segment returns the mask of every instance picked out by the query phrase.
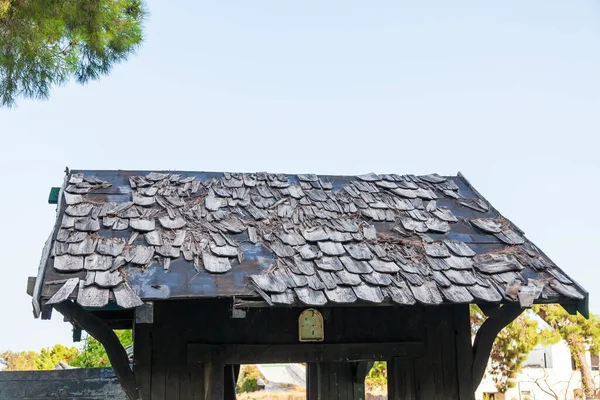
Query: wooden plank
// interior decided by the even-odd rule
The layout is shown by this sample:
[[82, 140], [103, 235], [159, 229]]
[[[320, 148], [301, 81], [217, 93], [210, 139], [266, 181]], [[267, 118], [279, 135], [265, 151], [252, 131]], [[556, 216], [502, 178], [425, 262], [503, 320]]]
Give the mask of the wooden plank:
[[330, 362], [374, 360], [385, 360], [393, 357], [400, 358], [420, 357], [424, 355], [424, 346], [422, 342], [399, 342], [395, 343], [334, 343], [328, 344], [318, 343], [284, 344], [263, 345], [259, 344], [235, 344], [221, 345], [199, 344], [192, 343], [188, 344], [188, 353], [191, 362], [199, 361], [206, 363], [217, 356], [223, 364], [231, 364], [305, 362]]
[[55, 257], [54, 262], [54, 268], [60, 271], [66, 272], [70, 272], [81, 271], [84, 266], [84, 258], [75, 256], [67, 255], [61, 255]]
[[79, 281], [79, 289], [77, 299], [77, 303], [83, 307], [92, 307], [99, 308], [103, 307], [108, 304], [109, 298], [109, 289], [100, 288], [93, 285], [89, 286], [84, 286], [85, 281]]
[[231, 264], [229, 258], [223, 257], [218, 257], [213, 255], [206, 251], [202, 252], [202, 259], [204, 266], [206, 270], [212, 273], [223, 273], [227, 272], [231, 270]]
[[205, 396], [205, 384], [204, 380], [205, 374], [204, 363], [196, 362], [188, 363], [188, 367], [190, 376], [190, 381], [191, 399], [196, 400], [204, 400]]
[[387, 361], [388, 363], [388, 400], [417, 400], [417, 393], [415, 381], [414, 359], [406, 359], [394, 358]]
[[307, 388], [306, 397], [307, 400], [318, 400], [318, 363], [306, 363], [306, 390]]
[[224, 400], [224, 366], [222, 362], [216, 361], [212, 361], [205, 364], [205, 400]]
[[356, 362], [351, 364], [352, 372], [353, 384], [353, 388], [352, 397], [348, 397], [354, 400], [365, 400], [366, 393], [365, 390], [365, 380], [366, 376], [374, 365], [374, 362], [370, 361], [364, 361], [360, 362]]
[[331, 397], [330, 399], [330, 377], [328, 365], [324, 363], [317, 363], [317, 369], [318, 373], [317, 378], [317, 387], [318, 385], [317, 394], [318, 392], [317, 399], [320, 400], [338, 400]]
[[453, 313], [454, 327], [456, 334], [455, 338], [456, 358], [456, 367], [458, 383], [458, 390], [459, 400], [474, 400], [474, 393], [472, 379], [472, 373], [471, 369], [473, 361], [473, 352], [471, 338], [469, 305], [461, 305], [459, 306], [453, 306]]
[[98, 286], [107, 288], [111, 288], [116, 286], [123, 281], [122, 276], [116, 271], [89, 271], [94, 273], [94, 281]]
[[140, 392], [141, 399], [150, 399], [151, 393], [152, 369], [152, 325], [148, 324], [134, 324], [133, 333], [135, 346], [134, 357], [134, 372]]
[[440, 332], [430, 331], [430, 340], [434, 340], [439, 341], [439, 355], [440, 381], [442, 382], [440, 396], [444, 396], [448, 399], [459, 399], [459, 390], [457, 364], [456, 339], [456, 329], [454, 321], [454, 306], [449, 307], [444, 307], [444, 316], [440, 318], [440, 316], [435, 314], [430, 316], [430, 320], [435, 319], [439, 320]]
[[[151, 399], [167, 399], [166, 394], [166, 387], [167, 365], [169, 361], [169, 349], [167, 345], [171, 339], [167, 333], [168, 327], [156, 325], [153, 331], [153, 342], [157, 345], [153, 345], [151, 350], [152, 366], [151, 393]], [[157, 311], [161, 310], [158, 306], [156, 310]], [[161, 315], [158, 313], [157, 317]]]
[[424, 315], [426, 323], [424, 334], [427, 338], [426, 351], [425, 357], [414, 360], [415, 383], [418, 390], [419, 397], [425, 399], [441, 399], [450, 398], [450, 396], [446, 396], [443, 378], [443, 373], [441, 363], [442, 356], [441, 337], [447, 334], [443, 329], [442, 320], [447, 318], [445, 313], [451, 311], [446, 307], [440, 307], [434, 312], [429, 312]]
[[79, 278], [70, 278], [64, 284], [48, 301], [46, 305], [56, 304], [65, 301], [72, 293], [79, 284]]
[[[185, 347], [182, 342], [182, 331], [170, 329], [165, 326], [160, 337], [160, 342], [157, 342], [157, 345], [166, 347], [168, 355], [166, 364], [165, 387], [166, 395], [165, 399], [181, 400], [181, 382], [185, 376], [184, 372], [187, 367], [187, 362], [181, 358], [185, 357]], [[181, 351], [182, 346], [184, 351]]]
[[224, 400], [236, 400], [236, 385], [239, 374], [240, 368], [240, 364], [230, 364], [224, 366]]
[[127, 282], [122, 282], [120, 285], [113, 289], [114, 296], [116, 301], [118, 305], [126, 309], [138, 307], [143, 305], [143, 303], [138, 295], [130, 286]]

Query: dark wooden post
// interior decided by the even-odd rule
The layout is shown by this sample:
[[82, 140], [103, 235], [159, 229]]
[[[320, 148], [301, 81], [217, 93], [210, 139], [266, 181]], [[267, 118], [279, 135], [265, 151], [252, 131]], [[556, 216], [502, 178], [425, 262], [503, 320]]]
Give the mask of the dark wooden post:
[[388, 400], [416, 400], [417, 398], [415, 376], [415, 371], [414, 360], [410, 358], [396, 358], [387, 361], [388, 371]]
[[353, 384], [354, 390], [354, 400], [365, 400], [366, 393], [365, 392], [365, 380], [366, 376], [369, 372], [373, 366], [374, 362], [370, 361], [366, 361], [364, 362], [356, 362], [352, 363]]
[[371, 362], [332, 362], [328, 363], [312, 363], [307, 365], [307, 400], [365, 400], [364, 379], [373, 363]]
[[240, 368], [240, 364], [231, 364], [229, 365], [225, 365], [224, 376], [224, 382], [225, 386], [224, 391], [224, 400], [236, 400], [236, 384], [239, 376]]
[[306, 363], [306, 376], [307, 396], [307, 400], [318, 400], [318, 363]]
[[456, 355], [456, 367], [458, 382], [458, 392], [460, 400], [474, 400], [473, 379], [472, 374], [473, 356], [473, 352], [471, 334], [470, 316], [469, 305], [455, 305], [453, 309]]
[[141, 400], [151, 400], [151, 394], [152, 360], [152, 324], [134, 324], [133, 333], [134, 353], [133, 351], [134, 361], [133, 367], [135, 376], [139, 386], [140, 396]]
[[205, 400], [224, 400], [224, 389], [225, 385], [224, 376], [224, 365], [217, 360], [214, 360], [205, 364], [205, 378], [204, 382], [205, 392]]

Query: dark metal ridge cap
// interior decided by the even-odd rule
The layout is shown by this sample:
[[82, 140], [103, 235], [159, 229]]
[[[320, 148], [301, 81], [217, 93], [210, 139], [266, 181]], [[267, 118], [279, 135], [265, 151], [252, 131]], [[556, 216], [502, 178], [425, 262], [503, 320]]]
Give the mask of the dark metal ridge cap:
[[[320, 173], [312, 172], [308, 171], [290, 172], [260, 171], [218, 171], [196, 170], [185, 170], [175, 169], [171, 170], [165, 169], [83, 169], [71, 169], [69, 174], [90, 173], [96, 173], [100, 174], [113, 173], [123, 173], [143, 175], [151, 172], [177, 174], [222, 174], [227, 173], [236, 174], [248, 174], [264, 172], [271, 174], [278, 174], [292, 176], [310, 173], [314, 174], [319, 177], [323, 177], [356, 178], [362, 174], [342, 174]], [[439, 175], [448, 178], [454, 178], [460, 176], [460, 171], [458, 175]], [[377, 175], [394, 174], [403, 175], [397, 172], [390, 172], [386, 173], [376, 173]], [[404, 175], [409, 174], [408, 170]]]

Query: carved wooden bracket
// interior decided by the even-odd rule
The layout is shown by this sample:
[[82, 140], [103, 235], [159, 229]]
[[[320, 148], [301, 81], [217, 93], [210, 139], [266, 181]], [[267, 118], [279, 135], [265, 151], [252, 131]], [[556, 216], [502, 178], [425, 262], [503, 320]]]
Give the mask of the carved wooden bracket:
[[476, 391], [484, 375], [493, 344], [500, 331], [518, 317], [524, 311], [520, 307], [512, 305], [505, 305], [489, 313], [487, 318], [477, 332], [473, 346], [473, 360], [472, 369], [473, 391]]
[[90, 313], [74, 302], [68, 301], [53, 305], [53, 307], [67, 318], [81, 327], [103, 345], [105, 349], [114, 371], [129, 399], [136, 400], [140, 399], [139, 389], [134, 374], [130, 367], [127, 354], [114, 332], [99, 318]]

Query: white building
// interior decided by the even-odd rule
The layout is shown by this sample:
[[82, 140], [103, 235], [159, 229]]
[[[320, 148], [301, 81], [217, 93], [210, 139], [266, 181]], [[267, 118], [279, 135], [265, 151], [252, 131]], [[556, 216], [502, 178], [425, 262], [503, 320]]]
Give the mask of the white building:
[[[488, 399], [500, 400], [579, 400], [575, 393], [582, 388], [581, 375], [576, 369], [566, 342], [562, 341], [554, 345], [548, 346], [539, 346], [532, 351], [525, 363], [523, 370], [517, 377], [515, 387], [510, 389], [504, 394], [498, 393], [491, 376], [486, 374], [476, 393], [476, 400], [484, 400], [484, 394], [494, 395]], [[592, 367], [596, 388], [600, 387], [599, 361], [598, 356], [592, 356], [588, 355], [588, 361]]]

